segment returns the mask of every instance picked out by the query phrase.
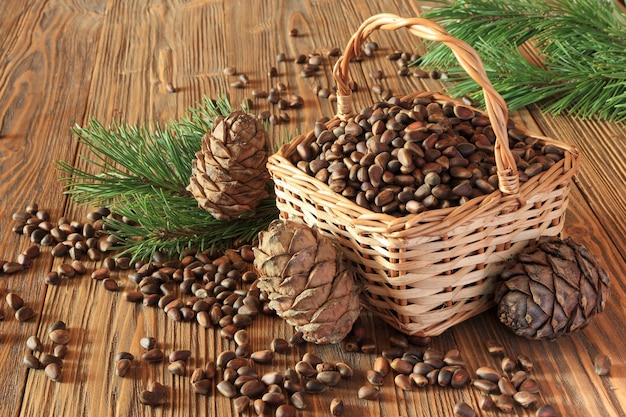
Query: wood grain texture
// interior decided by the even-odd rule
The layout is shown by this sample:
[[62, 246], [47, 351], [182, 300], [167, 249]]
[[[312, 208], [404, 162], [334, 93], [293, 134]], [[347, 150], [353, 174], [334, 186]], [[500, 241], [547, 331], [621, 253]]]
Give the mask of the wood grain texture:
[[[60, 217], [65, 204], [55, 170], [54, 161], [60, 159], [73, 159], [76, 149], [68, 129], [74, 121], [83, 119], [88, 94], [87, 90], [93, 70], [93, 60], [88, 52], [98, 38], [101, 20], [99, 5], [86, 2], [82, 5], [47, 2], [4, 2], [0, 8], [3, 44], [1, 53], [0, 80], [0, 210], [3, 218], [0, 223], [0, 259], [14, 259], [28, 244], [11, 232], [10, 213], [21, 210], [27, 203], [35, 200], [48, 207], [54, 216]], [[15, 389], [3, 390], [0, 411], [1, 415], [19, 415], [24, 396], [28, 373], [21, 363], [24, 352], [24, 335], [36, 334], [41, 321], [40, 313], [32, 322], [18, 323], [4, 304], [0, 307], [8, 316], [6, 321], [2, 322], [0, 358], [0, 381], [13, 381]], [[43, 310], [46, 291], [41, 278], [43, 270], [49, 270], [50, 263], [41, 258], [28, 273], [16, 278], [0, 278], [2, 298], [9, 290], [21, 294], [27, 304], [39, 313]], [[65, 33], [81, 33], [80, 37], [66, 36]]]
[[[133, 124], [162, 123], [181, 116], [205, 96], [226, 95], [236, 107], [256, 89], [268, 90], [281, 81], [288, 87], [284, 95], [297, 94], [305, 100], [303, 108], [288, 111], [291, 122], [268, 126], [276, 144], [311, 129], [318, 118], [334, 116], [335, 102], [316, 96], [314, 85], [333, 89], [331, 48], [342, 47], [364, 18], [383, 11], [410, 17], [418, 13], [418, 2], [325, 0], [281, 1], [158, 0], [136, 1], [90, 0], [4, 0], [0, 5], [0, 165], [0, 260], [12, 260], [31, 243], [12, 231], [11, 214], [35, 201], [55, 218], [82, 219], [90, 208], [78, 206], [63, 195], [54, 161], [63, 160], [94, 171], [79, 156], [87, 152], [75, 139], [70, 129], [95, 118], [107, 125], [119, 119]], [[64, 261], [50, 256], [48, 247], [28, 271], [13, 275], [0, 274], [0, 307], [6, 318], [0, 322], [0, 380], [5, 382], [0, 393], [0, 416], [236, 416], [232, 403], [214, 390], [208, 397], [193, 394], [187, 377], [173, 377], [163, 364], [136, 363], [127, 377], [115, 376], [113, 356], [122, 350], [141, 356], [140, 338], [153, 335], [166, 354], [176, 349], [191, 349], [188, 370], [201, 366], [234, 345], [215, 330], [170, 320], [162, 311], [123, 301], [121, 293], [109, 293], [87, 275], [63, 281], [59, 286], [45, 286], [42, 276]], [[605, 312], [583, 331], [553, 342], [521, 340], [499, 324], [492, 310], [454, 327], [432, 341], [431, 346], [444, 351], [458, 347], [471, 371], [482, 365], [498, 366], [496, 360], [487, 353], [484, 342], [490, 339], [502, 343], [508, 355], [525, 354], [535, 359], [535, 376], [544, 400], [554, 405], [562, 416], [626, 416], [625, 324], [626, 277], [626, 127], [622, 124], [546, 116], [533, 106], [512, 115], [514, 120], [539, 133], [576, 145], [584, 155], [584, 163], [573, 188], [564, 231], [599, 255], [612, 278], [612, 293]], [[328, 361], [351, 363], [356, 375], [319, 395], [306, 395], [308, 407], [297, 415], [307, 416], [327, 415], [331, 397], [343, 398], [348, 416], [451, 416], [454, 404], [461, 399], [478, 408], [479, 395], [476, 390], [433, 387], [405, 392], [395, 389], [391, 376], [385, 380], [380, 401], [370, 402], [356, 398], [356, 389], [366, 383], [365, 371], [370, 369], [376, 356], [343, 352], [341, 346], [301, 346], [277, 357], [271, 365], [258, 365], [259, 372], [291, 368], [308, 350]], [[368, 75], [379, 68], [385, 75], [380, 84], [399, 95], [418, 90], [440, 90], [438, 80], [396, 76], [397, 65], [384, 57], [395, 50], [414, 52], [421, 42], [405, 31], [373, 34], [371, 39], [381, 46], [374, 58], [351, 64], [350, 77], [360, 86], [353, 99], [357, 110], [381, 99], [370, 91], [375, 82]], [[59, 382], [50, 382], [42, 371], [27, 370], [22, 364], [28, 336], [39, 335], [47, 352], [52, 349], [46, 330], [57, 320], [66, 320], [72, 337]], [[274, 337], [289, 338], [294, 331], [276, 317], [259, 316], [249, 329], [255, 349], [266, 348]], [[171, 391], [167, 405], [153, 408], [139, 404], [138, 397], [152, 379], [164, 383]], [[34, 320], [18, 323], [4, 300], [7, 292], [18, 292], [36, 312]], [[376, 339], [379, 352], [388, 348], [392, 330], [366, 312], [361, 315], [368, 334]], [[320, 52], [325, 63], [313, 77], [301, 77], [296, 55]], [[614, 362], [610, 377], [594, 375], [592, 360], [597, 353], [607, 353]], [[251, 80], [243, 90], [231, 86], [238, 76], [224, 76], [222, 69], [231, 65]], [[279, 111], [263, 99], [253, 99], [253, 112]], [[122, 272], [115, 272], [124, 288], [133, 288]], [[516, 408], [517, 415], [532, 416], [534, 412]], [[279, 76], [270, 79], [268, 72], [275, 65]], [[175, 95], [166, 91], [168, 82], [177, 88]], [[276, 62], [278, 53], [286, 53], [286, 62]], [[481, 416], [501, 415], [480, 411]], [[288, 36], [295, 27], [299, 36]], [[86, 263], [90, 271], [98, 264]]]

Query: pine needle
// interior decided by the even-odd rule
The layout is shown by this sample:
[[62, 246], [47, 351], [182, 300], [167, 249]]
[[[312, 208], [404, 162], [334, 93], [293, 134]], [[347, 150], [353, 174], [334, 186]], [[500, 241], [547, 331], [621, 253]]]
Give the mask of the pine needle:
[[[594, 116], [615, 121], [626, 121], [626, 15], [610, 0], [555, 0], [547, 2], [536, 0], [448, 0], [422, 15], [438, 22], [454, 36], [472, 45], [481, 57], [493, 85], [503, 96], [512, 111], [537, 102], [545, 112], [555, 114], [566, 113], [574, 117], [585, 118]], [[467, 95], [482, 104], [481, 92], [477, 84], [466, 76], [447, 47], [440, 45], [429, 45], [428, 50], [419, 64], [426, 68], [446, 69], [452, 82], [448, 87], [448, 93], [453, 96]], [[541, 67], [527, 61], [522, 52], [522, 45], [533, 47], [541, 61]]]
[[116, 217], [105, 218], [107, 232], [120, 240], [116, 249], [137, 259], [151, 259], [156, 252], [172, 255], [181, 253], [187, 249], [224, 249], [238, 242], [252, 241], [278, 214], [273, 197], [264, 200], [257, 209], [230, 221], [218, 221], [199, 207], [197, 201], [186, 189], [192, 174], [192, 163], [196, 152], [200, 150], [202, 137], [210, 130], [216, 117], [229, 114], [232, 109], [226, 98], [216, 101], [206, 99], [190, 110], [188, 115], [165, 126], [132, 126], [118, 122], [107, 128], [94, 119], [85, 127], [76, 126], [74, 131], [79, 141], [85, 145], [90, 156], [81, 155], [89, 167], [86, 171], [64, 161], [57, 161], [58, 169], [65, 175], [60, 178], [66, 183], [64, 191], [79, 203], [108, 207], [125, 222]]
[[263, 200], [254, 212], [234, 220], [224, 221], [217, 221], [207, 212], [198, 208], [195, 198], [168, 195], [156, 189], [153, 194], [137, 196], [133, 200], [123, 199], [117, 207], [116, 214], [127, 219], [135, 219], [130, 222], [112, 218], [107, 220], [111, 235], [121, 242], [111, 249], [120, 250], [120, 255], [127, 254], [136, 259], [153, 259], [155, 253], [180, 254], [188, 249], [203, 250], [223, 250], [238, 242], [251, 242], [256, 238], [259, 231], [265, 229], [268, 224], [278, 217], [274, 199], [270, 198]]

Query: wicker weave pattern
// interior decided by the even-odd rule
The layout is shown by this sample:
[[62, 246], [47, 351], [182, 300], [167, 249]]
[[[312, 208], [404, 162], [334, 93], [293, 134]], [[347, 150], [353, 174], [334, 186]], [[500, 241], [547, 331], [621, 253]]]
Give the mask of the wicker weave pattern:
[[[438, 335], [450, 327], [491, 307], [495, 278], [509, 259], [532, 241], [543, 235], [557, 235], [562, 231], [571, 179], [580, 164], [579, 152], [573, 147], [548, 138], [531, 135], [542, 143], [554, 145], [564, 151], [564, 158], [549, 169], [520, 185], [511, 185], [510, 176], [518, 179], [515, 165], [501, 169], [505, 185], [494, 193], [473, 199], [461, 206], [434, 210], [399, 218], [365, 209], [346, 198], [331, 191], [327, 185], [301, 171], [290, 162], [298, 144], [315, 140], [313, 131], [295, 138], [269, 159], [268, 167], [275, 183], [278, 207], [285, 218], [294, 218], [317, 227], [334, 237], [355, 269], [363, 287], [362, 303], [392, 326], [408, 334]], [[354, 50], [353, 39], [360, 41], [374, 28], [393, 30], [397, 27], [414, 26], [416, 19], [404, 20], [389, 14], [367, 20], [353, 37], [347, 50]], [[493, 125], [501, 125], [497, 142], [506, 144], [499, 147], [504, 166], [509, 154], [506, 121], [498, 118], [507, 114], [505, 105], [503, 110], [487, 112]], [[413, 93], [401, 99], [410, 100], [420, 95], [432, 95], [439, 101], [455, 101], [448, 97], [434, 93]], [[336, 127], [347, 114], [340, 114], [327, 123], [327, 128]], [[344, 60], [337, 63], [334, 76], [341, 78], [341, 66], [350, 61], [344, 54]], [[439, 34], [428, 20], [429, 39], [438, 40]], [[481, 83], [486, 80], [485, 96], [491, 95], [493, 89], [482, 71]], [[501, 97], [494, 92], [498, 96], [490, 101], [499, 109]], [[482, 67], [479, 60], [469, 68]], [[424, 19], [417, 19], [424, 26]]]

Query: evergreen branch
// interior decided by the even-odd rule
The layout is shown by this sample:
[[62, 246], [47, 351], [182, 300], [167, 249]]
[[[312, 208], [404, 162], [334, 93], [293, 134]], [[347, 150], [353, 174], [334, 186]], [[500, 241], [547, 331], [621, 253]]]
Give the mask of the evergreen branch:
[[[107, 129], [100, 122], [93, 120], [85, 127], [76, 127], [74, 131], [79, 141], [85, 145], [91, 156], [80, 156], [88, 165], [89, 169], [81, 169], [61, 160], [57, 162], [58, 169], [65, 175], [60, 179], [66, 183], [65, 192], [81, 203], [108, 206], [113, 213], [126, 219], [127, 223], [115, 217], [105, 219], [106, 231], [118, 239], [121, 253], [132, 255], [134, 259], [150, 259], [157, 251], [171, 255], [180, 254], [186, 249], [223, 249], [241, 241], [251, 241], [279, 214], [273, 198], [266, 199], [254, 210], [230, 221], [219, 221], [198, 206], [198, 202], [186, 189], [192, 174], [192, 162], [201, 147], [202, 138], [211, 129], [216, 118], [230, 113], [232, 109], [225, 97], [217, 101], [206, 99], [195, 108], [190, 109], [188, 115], [163, 127], [157, 126], [151, 129], [118, 123]], [[92, 173], [95, 167], [98, 173]]]
[[83, 170], [65, 162], [57, 162], [59, 169], [69, 176], [60, 179], [67, 183], [67, 193], [72, 195], [79, 201], [99, 204], [119, 197], [140, 194], [150, 194], [156, 189], [162, 189], [174, 194], [189, 195], [186, 190], [191, 174], [192, 163], [196, 152], [200, 150], [202, 137], [210, 130], [216, 117], [229, 114], [232, 108], [225, 98], [215, 101], [206, 98], [197, 107], [189, 110], [189, 115], [164, 127], [156, 126], [151, 130], [144, 126], [139, 127], [115, 122], [111, 127], [107, 128], [97, 120], [91, 120], [86, 127], [75, 126], [74, 133], [90, 152], [92, 157], [80, 156], [88, 165], [100, 169], [98, 174]]
[[[493, 85], [503, 96], [512, 111], [533, 103], [540, 103], [545, 111], [555, 114], [566, 112], [576, 117], [587, 118], [593, 115], [615, 121], [626, 120], [626, 49], [626, 21], [624, 15], [611, 0], [557, 0], [546, 2], [535, 0], [445, 0], [444, 5], [423, 13], [425, 17], [439, 22], [454, 36], [472, 45], [480, 55]], [[483, 104], [478, 85], [463, 72], [450, 51], [443, 44], [430, 47], [419, 63], [426, 68], [446, 69], [454, 82], [448, 86], [448, 94], [455, 96], [467, 95]], [[541, 67], [529, 63], [520, 51], [520, 45], [531, 44], [541, 60]]]
[[191, 161], [194, 155], [184, 139], [167, 130], [156, 127], [151, 134], [147, 128], [115, 123], [109, 130], [96, 120], [91, 120], [87, 127], [76, 126], [74, 131], [78, 138], [90, 151], [92, 157], [81, 156], [90, 166], [94, 166], [100, 170], [100, 174], [92, 174], [63, 162], [58, 166], [71, 177], [62, 179], [69, 181], [70, 193], [75, 194], [80, 201], [94, 200], [99, 201], [110, 198], [116, 195], [101, 196], [97, 191], [94, 195], [92, 186], [87, 189], [78, 186], [88, 180], [92, 185], [101, 183], [105, 185], [121, 186], [119, 190], [121, 195], [149, 192], [153, 188], [161, 188], [173, 193], [183, 193], [189, 177], [184, 178], [182, 174], [191, 172]]
[[[185, 138], [199, 141], [205, 133], [211, 130], [214, 120], [219, 116], [226, 116], [232, 112], [232, 106], [224, 96], [218, 102], [206, 97], [194, 107], [188, 110], [189, 115], [182, 117], [180, 120], [173, 123], [172, 127], [180, 136]], [[196, 150], [201, 147], [197, 146]]]
[[265, 229], [271, 221], [277, 218], [278, 212], [273, 198], [264, 199], [256, 210], [235, 220], [218, 221], [207, 212], [199, 208], [195, 199], [165, 194], [158, 189], [152, 194], [146, 194], [132, 200], [125, 200], [116, 208], [116, 214], [127, 219], [125, 222], [117, 218], [106, 218], [105, 224], [111, 235], [118, 239], [120, 243], [112, 249], [121, 250], [120, 254], [130, 254], [134, 259], [152, 259], [156, 252], [166, 253], [170, 255], [183, 253], [187, 249], [203, 250], [208, 249], [225, 249], [237, 243], [254, 241], [260, 231]]

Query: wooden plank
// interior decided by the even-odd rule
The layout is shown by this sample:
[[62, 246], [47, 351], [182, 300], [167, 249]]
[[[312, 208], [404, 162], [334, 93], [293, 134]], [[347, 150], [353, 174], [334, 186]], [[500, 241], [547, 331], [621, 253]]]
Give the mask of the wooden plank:
[[[12, 231], [11, 213], [23, 210], [28, 203], [36, 202], [59, 217], [65, 202], [57, 178], [55, 160], [71, 158], [76, 149], [69, 140], [73, 123], [83, 117], [93, 63], [90, 51], [92, 44], [98, 40], [102, 11], [97, 3], [83, 2], [70, 8], [54, 2], [37, 1], [30, 2], [5, 2], [0, 6], [2, 18], [0, 35], [3, 40], [0, 53], [3, 63], [0, 67], [0, 193], [0, 243], [0, 259], [13, 260], [29, 244]], [[45, 259], [36, 259], [30, 271], [0, 278], [0, 292], [3, 297], [9, 292], [20, 294], [36, 313], [34, 320], [20, 324], [4, 304], [0, 307], [7, 316], [2, 324], [2, 345], [0, 349], [0, 380], [11, 381], [11, 389], [3, 390], [0, 415], [19, 415], [26, 379], [30, 374], [21, 363], [25, 350], [24, 343], [27, 337], [38, 333], [46, 290], [40, 268], [47, 270], [51, 262]], [[66, 35], [81, 32], [80, 38]], [[69, 59], [75, 62], [68, 66]]]
[[621, 254], [626, 253], [626, 242], [623, 235], [626, 230], [626, 166], [623, 162], [626, 158], [626, 125], [622, 123], [612, 123], [595, 119], [581, 120], [575, 120], [566, 116], [553, 117], [542, 115], [535, 107], [533, 114], [542, 131], [548, 136], [553, 137], [568, 143], [575, 144], [583, 155], [583, 163], [579, 173], [576, 177], [576, 181], [596, 216], [600, 219], [605, 231], [617, 247], [621, 248]]
[[[108, 124], [118, 119], [137, 124], [165, 122], [181, 115], [204, 96], [216, 97], [224, 92], [235, 107], [255, 89], [271, 89], [279, 81], [288, 85], [284, 97], [294, 93], [304, 98], [303, 109], [287, 110], [292, 122], [268, 126], [276, 143], [312, 129], [316, 119], [336, 113], [335, 102], [317, 97], [313, 84], [333, 88], [331, 48], [342, 47], [361, 21], [382, 9], [408, 17], [417, 14], [416, 2], [393, 1], [384, 3], [316, 0], [293, 2], [152, 1], [146, 2], [98, 1], [76, 4], [70, 0], [27, 4], [12, 0], [0, 6], [2, 14], [0, 56], [11, 58], [0, 70], [0, 242], [0, 259], [14, 258], [28, 243], [10, 231], [11, 223], [6, 214], [21, 209], [34, 193], [40, 205], [51, 209], [53, 217], [83, 218], [88, 209], [64, 200], [52, 161], [62, 159], [94, 171], [76, 156], [85, 152], [68, 130], [75, 123], [84, 124], [92, 117]], [[20, 324], [11, 319], [1, 323], [0, 380], [19, 382], [1, 394], [0, 415], [141, 416], [236, 415], [232, 402], [213, 389], [209, 397], [193, 394], [188, 375], [235, 344], [220, 337], [218, 329], [201, 330], [197, 324], [174, 322], [161, 310], [125, 302], [120, 293], [105, 292], [100, 283], [86, 276], [65, 280], [59, 286], [44, 288], [40, 275], [60, 265], [45, 252], [27, 274], [0, 278], [0, 296], [14, 290], [24, 295], [38, 313], [36, 321]], [[624, 308], [620, 305], [626, 290], [620, 278], [624, 273], [623, 177], [623, 126], [547, 119], [533, 108], [511, 115], [517, 121], [547, 135], [582, 144], [589, 162], [573, 191], [565, 231], [600, 255], [615, 278], [607, 310], [582, 332], [553, 342], [521, 340], [499, 324], [492, 310], [462, 324], [434, 339], [431, 346], [443, 351], [458, 347], [470, 371], [484, 364], [498, 365], [483, 346], [486, 338], [501, 341], [510, 355], [523, 353], [535, 358], [535, 372], [544, 400], [555, 405], [562, 415], [623, 415], [626, 405], [619, 394], [625, 388], [619, 365], [624, 363]], [[405, 392], [395, 389], [391, 375], [386, 377], [380, 402], [360, 400], [355, 396], [359, 386], [366, 383], [365, 372], [371, 368], [375, 355], [347, 353], [339, 346], [316, 346], [307, 344], [277, 356], [271, 364], [254, 366], [261, 372], [292, 369], [307, 351], [332, 362], [343, 361], [353, 366], [356, 375], [319, 395], [306, 395], [307, 409], [298, 415], [326, 415], [332, 396], [346, 401], [346, 415], [411, 416], [451, 415], [454, 404], [462, 398], [477, 408], [479, 396], [476, 390], [433, 387]], [[421, 42], [403, 29], [393, 33], [376, 33], [370, 38], [381, 46], [375, 57], [351, 64], [351, 76], [361, 88], [353, 95], [357, 111], [379, 99], [372, 91], [371, 71], [381, 69], [385, 75], [380, 84], [400, 95], [422, 89], [442, 89], [439, 81], [396, 76], [397, 64], [384, 57], [395, 49], [413, 53]], [[26, 371], [21, 364], [26, 336], [37, 333], [51, 350], [46, 331], [55, 320], [67, 321], [72, 336], [60, 383], [51, 383], [42, 371]], [[115, 376], [114, 355], [122, 350], [141, 356], [140, 338], [153, 335], [166, 354], [176, 349], [191, 349], [187, 376], [177, 377], [167, 372], [167, 363], [149, 364], [138, 359], [127, 377]], [[267, 348], [274, 337], [289, 338], [294, 332], [282, 319], [260, 315], [249, 329], [254, 350]], [[141, 406], [137, 398], [152, 379], [164, 383], [171, 392], [164, 407]], [[392, 330], [366, 312], [362, 314], [367, 333], [377, 341], [378, 354], [389, 347]], [[313, 77], [300, 77], [301, 66], [292, 62], [298, 54], [321, 53], [325, 63]], [[599, 352], [608, 353], [616, 365], [610, 377], [601, 378], [594, 374], [590, 360]], [[230, 86], [238, 78], [225, 76], [221, 70], [231, 64], [251, 79], [243, 90]], [[254, 99], [253, 111], [278, 113], [277, 107], [262, 99]], [[123, 272], [115, 272], [123, 289], [136, 289]], [[271, 66], [278, 67], [278, 77], [271, 78], [266, 74]], [[289, 59], [280, 64], [275, 57], [283, 51]], [[175, 95], [166, 90], [169, 81], [178, 89]], [[515, 410], [519, 415], [532, 416], [534, 411]], [[292, 28], [298, 29], [299, 36], [287, 35]], [[42, 173], [36, 180], [29, 177], [32, 172]], [[98, 264], [86, 262], [89, 272]], [[5, 21], [5, 9], [14, 13]], [[604, 135], [596, 144], [593, 135]]]
[[[626, 272], [623, 253], [608, 236], [606, 228], [597, 218], [592, 207], [578, 187], [573, 187], [567, 212], [564, 234], [583, 244], [599, 257], [603, 266], [609, 271], [615, 271], [611, 276], [611, 294], [604, 312], [593, 319], [585, 330], [571, 335], [562, 337], [553, 342], [528, 340], [515, 336], [512, 332], [504, 331], [505, 327], [497, 321], [495, 311], [488, 312], [452, 328], [456, 340], [463, 341], [474, 339], [477, 333], [482, 341], [495, 340], [503, 345], [507, 354], [514, 357], [520, 353], [534, 359], [535, 369], [532, 374], [539, 382], [543, 400], [555, 406], [561, 415], [571, 413], [574, 406], [582, 410], [596, 410], [599, 415], [619, 414], [625, 405], [619, 393], [624, 387], [617, 373], [608, 378], [602, 378], [594, 374], [593, 363], [595, 356], [602, 353], [608, 355], [614, 363], [622, 363], [624, 359], [623, 341], [626, 336], [626, 330], [622, 318], [626, 312], [619, 302], [625, 295], [626, 287], [620, 277]], [[494, 366], [498, 363], [487, 356], [483, 347], [470, 344], [471, 352], [468, 356], [475, 366], [482, 364]], [[520, 112], [513, 116], [533, 130], [534, 121], [528, 112]], [[483, 362], [473, 362], [482, 355]]]
[[[36, 199], [44, 207], [54, 200], [57, 214], [63, 206], [56, 203], [61, 191], [55, 173], [55, 160], [70, 157], [75, 149], [69, 146], [57, 146], [71, 136], [70, 129], [76, 120], [80, 119], [84, 111], [81, 101], [86, 100], [90, 78], [90, 71], [93, 64], [90, 48], [97, 39], [99, 18], [97, 8], [87, 3], [84, 8], [69, 12], [64, 7], [46, 2], [21, 3], [2, 16], [13, 16], [14, 25], [2, 26], [7, 29], [2, 56], [7, 58], [0, 74], [0, 122], [0, 141], [3, 169], [0, 177], [4, 194], [13, 198], [2, 198], [1, 207], [3, 214], [23, 210], [27, 203]], [[66, 31], [84, 31], [85, 37], [78, 39], [65, 36]], [[80, 57], [69, 70], [66, 60], [76, 56]], [[36, 197], [19, 191], [31, 188], [37, 191]], [[49, 145], [53, 152], [39, 152], [39, 149]], [[38, 168], [34, 180], [30, 173], [34, 167]], [[3, 238], [10, 228], [2, 227]], [[75, 101], [69, 102], [65, 97], [76, 97]]]
[[[186, 380], [174, 379], [164, 366], [136, 365], [127, 379], [114, 376], [114, 354], [126, 350], [140, 357], [143, 351], [138, 343], [143, 336], [153, 336], [159, 341], [163, 350], [170, 351], [180, 344], [193, 350], [197, 366], [201, 366], [209, 353], [212, 357], [218, 341], [212, 335], [198, 334], [198, 326], [174, 325], [163, 313], [125, 302], [119, 294], [108, 294], [98, 282], [85, 278], [50, 289], [47, 295], [40, 332], [43, 336], [50, 320], [63, 319], [69, 324], [72, 337], [72, 346], [64, 363], [63, 378], [68, 381], [82, 381], [78, 384], [51, 384], [41, 372], [29, 378], [22, 412], [26, 415], [117, 415], [138, 416], [150, 411], [150, 407], [139, 405], [138, 396], [152, 380], [166, 384], [174, 394], [170, 399], [173, 415], [193, 415], [208, 410], [209, 415], [215, 415], [215, 403], [192, 394]], [[198, 37], [197, 28], [211, 19], [217, 21], [220, 17], [215, 4], [166, 5], [158, 1], [147, 3], [109, 2], [106, 6], [107, 13], [102, 24], [102, 35], [94, 57], [95, 64], [84, 123], [90, 118], [101, 120], [105, 125], [117, 120], [138, 124], [164, 121], [181, 115], [187, 105], [179, 105], [179, 100], [192, 103], [201, 96], [201, 88], [190, 88], [194, 81], [207, 82], [206, 72], [201, 68], [183, 68], [178, 72], [177, 64], [190, 59], [201, 63], [196, 54], [203, 54], [200, 49], [187, 49], [188, 36]], [[73, 218], [83, 218], [86, 209], [71, 203], [66, 212]], [[169, 94], [165, 87], [168, 82], [176, 83], [179, 94]], [[76, 165], [89, 169], [84, 160], [76, 160]], [[58, 401], [62, 398], [80, 398], [80, 401]], [[211, 81], [217, 77], [215, 72], [207, 78]], [[89, 270], [93, 270], [93, 264], [87, 263]], [[82, 147], [78, 153], [84, 154]]]
[[[574, 120], [564, 116], [553, 117], [542, 114], [536, 106], [531, 106], [529, 114], [538, 129], [548, 136], [577, 145], [583, 156], [583, 165], [576, 176], [566, 220], [565, 234], [585, 245], [598, 256], [607, 270], [611, 272], [611, 295], [604, 313], [592, 321], [582, 334], [573, 335], [570, 343], [560, 342], [542, 347], [536, 353], [547, 352], [550, 359], [545, 361], [547, 368], [543, 374], [551, 376], [548, 386], [555, 387], [564, 384], [572, 388], [565, 394], [553, 388], [553, 397], [562, 401], [564, 412], [570, 404], [584, 402], [584, 409], [597, 409], [599, 414], [608, 414], [624, 408], [624, 402], [619, 395], [613, 395], [621, 390], [619, 378], [602, 379], [593, 373], [593, 358], [600, 353], [608, 354], [616, 364], [623, 361], [623, 343], [626, 333], [622, 318], [626, 310], [616, 300], [623, 299], [626, 288], [620, 277], [626, 273], [623, 236], [625, 231], [624, 216], [626, 212], [624, 154], [622, 143], [625, 136], [624, 125], [592, 119], [586, 120]], [[571, 381], [564, 375], [574, 374], [587, 376]], [[567, 372], [563, 372], [563, 367], [569, 368]]]

